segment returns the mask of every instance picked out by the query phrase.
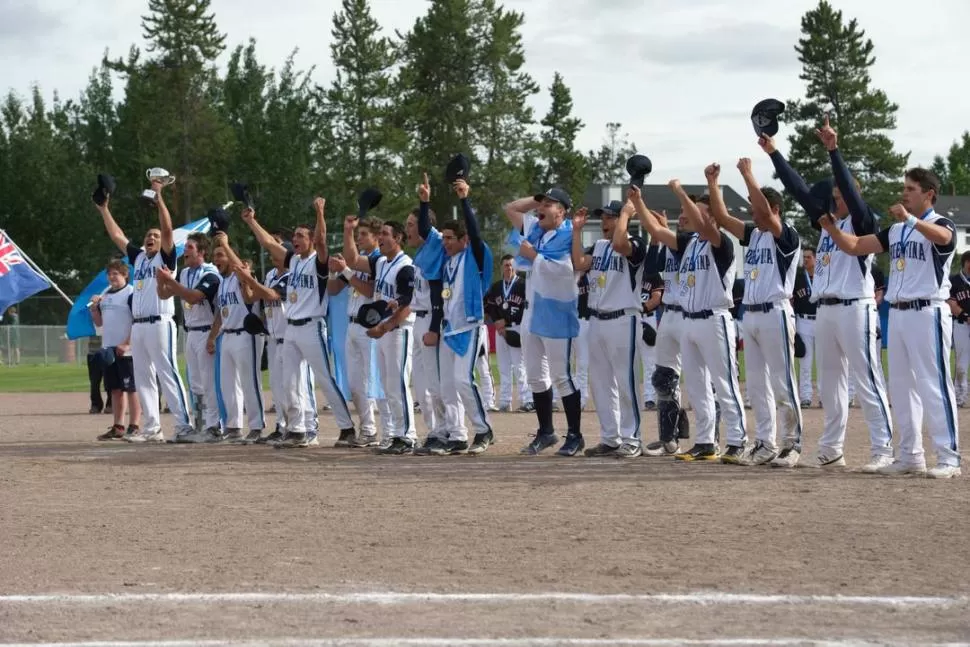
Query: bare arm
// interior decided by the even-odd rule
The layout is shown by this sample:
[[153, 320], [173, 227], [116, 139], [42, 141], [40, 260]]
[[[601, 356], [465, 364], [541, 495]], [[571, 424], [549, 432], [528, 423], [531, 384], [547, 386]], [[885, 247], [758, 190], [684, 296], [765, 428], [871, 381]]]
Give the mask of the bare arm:
[[624, 204], [619, 215], [613, 236], [612, 245], [615, 252], [627, 258], [633, 251], [633, 247], [628, 234], [629, 219], [634, 210], [629, 198]]
[[209, 331], [208, 340], [210, 344], [214, 343], [221, 331], [222, 321], [221, 312], [217, 307], [211, 330]]
[[250, 272], [236, 270], [236, 274], [244, 291], [249, 291], [253, 296], [253, 300], [275, 301], [280, 299], [280, 295], [273, 289], [260, 283]]
[[[718, 223], [719, 219], [730, 217], [723, 199], [718, 182], [720, 167], [716, 164], [712, 164], [705, 169], [705, 174], [707, 178], [710, 203], [711, 218], [705, 218], [696, 207], [691, 211], [687, 211], [689, 219], [693, 213], [696, 218], [695, 230], [704, 238], [709, 241], [712, 247], [720, 247], [722, 239]], [[681, 187], [679, 197], [683, 206], [685, 198], [688, 203], [692, 203]]]
[[953, 238], [953, 232], [948, 228], [932, 223], [921, 220], [916, 221], [915, 229], [925, 236], [927, 240], [935, 245], [942, 246], [949, 245]]
[[171, 216], [163, 197], [163, 185], [159, 182], [152, 182], [152, 188], [156, 191], [156, 196], [159, 220], [159, 225], [161, 236], [161, 250], [170, 255], [173, 253], [175, 248]]
[[[780, 237], [782, 233], [782, 223], [779, 215], [774, 214], [766, 197], [754, 177], [750, 159], [742, 158], [737, 164], [748, 191], [753, 211], [760, 216], [763, 222], [767, 223], [766, 231], [776, 238]], [[726, 224], [718, 223], [739, 240], [743, 239], [744, 225], [740, 220], [729, 216], [729, 219], [734, 221], [729, 228]]]
[[[249, 304], [255, 303], [259, 298], [252, 286], [245, 281], [243, 277], [254, 278], [242, 263], [233, 266], [233, 270], [239, 281], [244, 303]], [[274, 295], [271, 299], [275, 300], [279, 297]]]
[[96, 207], [101, 214], [106, 231], [109, 237], [119, 250], [126, 254], [129, 242], [129, 240], [126, 236], [121, 228], [117, 224], [109, 210], [109, 200], [102, 205]]
[[507, 217], [515, 229], [521, 230], [523, 223], [523, 218], [525, 214], [537, 208], [539, 204], [534, 197], [527, 197], [516, 200], [505, 205], [504, 210]]
[[644, 304], [644, 308], [645, 312], [650, 313], [654, 311], [661, 304], [663, 293], [661, 289], [652, 291], [648, 300]]
[[884, 250], [877, 236], [871, 234], [860, 237], [841, 231], [836, 224], [830, 213], [819, 217], [819, 224], [830, 235], [837, 246], [846, 253], [855, 256], [861, 256], [882, 253]]
[[206, 300], [206, 296], [202, 291], [188, 288], [178, 282], [167, 268], [164, 268], [159, 270], [156, 276], [158, 289], [158, 293], [161, 298], [168, 298], [176, 296], [193, 305], [199, 304]]
[[628, 190], [628, 197], [634, 208], [641, 224], [650, 237], [652, 241], [658, 242], [673, 250], [677, 250], [677, 238], [675, 234], [665, 226], [661, 226], [660, 222], [647, 207], [643, 201], [640, 189], [635, 186], [631, 186]]
[[582, 243], [582, 233], [587, 220], [587, 209], [581, 208], [572, 216], [572, 242], [571, 255], [574, 271], [581, 272], [585, 272], [589, 270], [592, 264], [592, 256], [585, 253]]
[[[348, 284], [362, 294], [368, 297], [373, 297], [374, 293], [374, 282], [362, 280], [359, 276], [354, 273], [352, 269], [348, 270], [348, 266], [344, 258], [336, 257], [331, 257], [329, 264], [331, 271], [341, 274]], [[362, 261], [368, 266], [366, 271], [370, 272], [369, 258], [364, 256], [358, 256], [358, 262]], [[334, 279], [334, 281], [342, 285], [345, 283], [340, 279]]]
[[327, 235], [325, 216], [325, 199], [321, 197], [317, 197], [314, 201], [314, 206], [316, 214], [313, 245], [317, 253], [317, 260], [321, 263], [327, 263], [329, 256], [329, 250], [327, 246], [326, 233]]
[[268, 252], [273, 260], [274, 264], [282, 264], [286, 258], [287, 252], [286, 248], [275, 240], [256, 220], [254, 209], [248, 208], [242, 212], [241, 217], [244, 222], [249, 226], [260, 246]]
[[355, 230], [359, 223], [359, 219], [355, 216], [348, 216], [345, 218], [344, 229], [343, 256], [347, 266], [354, 270], [365, 272], [370, 272], [370, 266], [368, 258], [359, 254], [355, 239]]
[[91, 304], [88, 308], [95, 326], [99, 327], [103, 326], [103, 320], [100, 308], [101, 295], [93, 298]]

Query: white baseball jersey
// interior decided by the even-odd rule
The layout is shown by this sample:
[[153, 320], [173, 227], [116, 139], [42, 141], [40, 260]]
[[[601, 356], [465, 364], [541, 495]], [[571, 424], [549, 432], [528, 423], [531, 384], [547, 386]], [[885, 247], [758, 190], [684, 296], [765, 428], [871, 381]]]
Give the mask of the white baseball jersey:
[[430, 282], [426, 279], [418, 266], [414, 264], [413, 268], [414, 274], [414, 288], [411, 306], [412, 310], [419, 311], [431, 311], [432, 307], [431, 292]]
[[[369, 297], [361, 293], [352, 286], [347, 286], [351, 291], [348, 303], [348, 311], [349, 317], [356, 318], [360, 307], [373, 301], [373, 297]], [[368, 272], [355, 271], [354, 274], [357, 278], [365, 282], [370, 281], [370, 276]], [[367, 254], [362, 254], [369, 258], [376, 258], [380, 256], [380, 250], [376, 248]]]
[[921, 300], [944, 301], [950, 298], [950, 280], [949, 275], [954, 253], [956, 240], [955, 228], [952, 221], [938, 214], [931, 208], [919, 218], [924, 221], [944, 227], [952, 233], [951, 241], [946, 245], [934, 245], [913, 227], [900, 222], [878, 232], [877, 237], [884, 250], [890, 253], [890, 274], [885, 298], [891, 303]]
[[264, 285], [275, 291], [279, 297], [274, 300], [263, 300], [267, 329], [270, 337], [274, 339], [284, 339], [287, 323], [286, 319], [287, 313], [287, 303], [285, 298], [289, 276], [289, 272], [280, 273], [275, 267], [268, 271], [264, 280]]
[[134, 274], [132, 280], [134, 288], [132, 310], [134, 318], [143, 318], [155, 316], [173, 316], [175, 311], [173, 298], [163, 299], [159, 298], [157, 292], [156, 273], [160, 268], [165, 267], [174, 272], [176, 268], [176, 256], [173, 249], [172, 255], [160, 251], [149, 257], [144, 250], [129, 242], [127, 252], [129, 262], [134, 268]]
[[633, 248], [628, 258], [616, 253], [610, 240], [604, 239], [597, 240], [591, 247], [587, 248], [586, 253], [592, 256], [592, 263], [588, 271], [589, 293], [588, 306], [591, 312], [609, 313], [622, 310], [632, 314], [641, 312], [639, 284], [641, 275], [640, 270], [646, 255], [646, 249], [643, 239], [637, 236], [629, 236]]
[[661, 246], [659, 254], [658, 264], [664, 287], [664, 293], [662, 299], [662, 304], [666, 306], [681, 306], [680, 299], [679, 274], [681, 254], [680, 253], [665, 246]]
[[[874, 293], [874, 283], [871, 271], [872, 255], [858, 257], [849, 255], [838, 248], [829, 234], [823, 228], [816, 251], [817, 262], [812, 287], [812, 301], [816, 302], [821, 298], [864, 299], [872, 298]], [[856, 231], [851, 217], [845, 217], [837, 224], [842, 231], [858, 236], [874, 233], [874, 231]]]
[[[395, 300], [400, 307], [411, 304], [414, 288], [414, 270], [411, 258], [400, 250], [393, 259], [388, 259], [382, 255], [370, 259], [371, 269], [371, 276], [375, 281], [375, 298], [387, 301]], [[415, 317], [413, 310], [401, 325], [413, 324]]]
[[450, 330], [444, 333], [445, 336], [450, 336], [475, 329], [482, 323], [482, 319], [467, 319], [464, 300], [464, 263], [468, 262], [469, 247], [457, 254], [446, 258], [442, 266], [442, 279], [443, 317], [445, 321], [450, 322]]
[[799, 236], [795, 228], [783, 222], [780, 237], [775, 238], [771, 233], [757, 228], [749, 222], [744, 229], [744, 236], [741, 243], [746, 249], [744, 259], [744, 294], [742, 303], [748, 305], [774, 303], [791, 298], [798, 265], [796, 261], [800, 246]]
[[220, 278], [214, 266], [203, 264], [197, 267], [186, 267], [181, 270], [178, 280], [181, 285], [191, 290], [201, 291], [206, 297], [205, 301], [197, 304], [192, 304], [185, 300], [182, 301], [184, 325], [187, 329], [211, 326], [214, 320], [214, 305], [217, 295]]
[[326, 315], [328, 302], [326, 292], [326, 285], [329, 273], [326, 260], [320, 261], [315, 250], [304, 258], [292, 252], [287, 253], [284, 264], [289, 268], [289, 278], [287, 288], [287, 297], [288, 303], [286, 316], [290, 320], [298, 320], [322, 317]]
[[[98, 305], [102, 318], [102, 347], [114, 347], [129, 341], [133, 322], [132, 307], [134, 289], [129, 285], [125, 285], [122, 289], [114, 290], [109, 288], [102, 293], [102, 298]], [[131, 355], [130, 350], [124, 354]]]
[[245, 303], [238, 277], [233, 273], [222, 277], [218, 290], [217, 307], [219, 307], [222, 319], [221, 330], [239, 330], [243, 328], [244, 320], [250, 310]]
[[733, 286], [736, 272], [733, 241], [723, 232], [720, 247], [713, 247], [710, 243], [689, 232], [677, 233], [678, 249], [682, 249], [679, 279], [680, 304], [686, 312], [693, 313], [708, 310], [729, 310], [733, 305]]

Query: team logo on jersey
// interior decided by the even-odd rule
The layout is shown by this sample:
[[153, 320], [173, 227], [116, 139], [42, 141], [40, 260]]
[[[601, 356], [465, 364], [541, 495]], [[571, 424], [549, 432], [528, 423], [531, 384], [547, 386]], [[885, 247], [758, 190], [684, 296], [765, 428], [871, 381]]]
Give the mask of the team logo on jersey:
[[754, 269], [750, 270], [749, 275], [750, 280], [756, 280], [759, 274], [759, 272], [758, 268], [752, 268]]
[[230, 310], [228, 306], [224, 306], [221, 311], [223, 319], [228, 318]]
[[291, 290], [289, 294], [289, 301], [294, 304], [298, 301], [298, 296], [295, 290]]

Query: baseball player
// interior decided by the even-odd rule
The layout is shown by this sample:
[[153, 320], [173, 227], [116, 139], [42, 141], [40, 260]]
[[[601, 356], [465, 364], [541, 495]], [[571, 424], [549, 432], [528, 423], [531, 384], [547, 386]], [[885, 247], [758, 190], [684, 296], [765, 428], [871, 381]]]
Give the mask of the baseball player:
[[[348, 286], [351, 291], [348, 307], [349, 323], [346, 340], [346, 363], [351, 395], [360, 420], [360, 437], [338, 440], [336, 446], [349, 446], [361, 448], [380, 446], [375, 419], [375, 401], [370, 395], [373, 380], [381, 380], [379, 375], [371, 375], [372, 358], [376, 350], [376, 342], [367, 335], [367, 329], [356, 321], [360, 306], [373, 301], [373, 284], [368, 283], [369, 276], [368, 272], [350, 272], [346, 275], [337, 273], [338, 278], [329, 282], [328, 289], [333, 295]], [[377, 259], [380, 255], [377, 243], [383, 223], [376, 217], [368, 217], [345, 222], [344, 236], [354, 236], [355, 232], [346, 228], [351, 224], [356, 224], [357, 245], [364, 257]], [[335, 259], [331, 259], [331, 270], [338, 272], [343, 268]], [[387, 419], [386, 413], [382, 418]]]
[[512, 397], [514, 384], [518, 386], [519, 412], [532, 412], [534, 408], [525, 375], [525, 368], [521, 351], [521, 333], [520, 326], [525, 307], [525, 281], [514, 270], [514, 256], [506, 255], [501, 258], [502, 278], [492, 285], [485, 296], [485, 313], [494, 323], [496, 331], [496, 348], [500, 377], [499, 411], [512, 411]]
[[[274, 444], [283, 441], [287, 430], [285, 402], [288, 398], [283, 390], [285, 370], [283, 364], [283, 345], [285, 337], [287, 301], [286, 296], [289, 274], [281, 259], [268, 271], [262, 285], [250, 272], [235, 272], [243, 290], [263, 303], [268, 335], [268, 365], [274, 401], [281, 403], [277, 410], [275, 431], [253, 442], [262, 444]], [[315, 396], [315, 381], [308, 363], [304, 360], [301, 364], [300, 397], [303, 404], [303, 417], [309, 443], [318, 435], [317, 406]], [[274, 233], [274, 238], [289, 250], [292, 246], [279, 235]]]
[[[585, 410], [588, 400], [588, 350], [589, 308], [589, 286], [587, 273], [581, 273], [577, 283], [577, 312], [579, 323], [579, 333], [573, 341], [573, 354], [574, 360], [570, 367], [570, 374], [575, 376], [575, 384], [581, 395], [581, 408]], [[553, 384], [553, 409], [556, 413], [562, 410], [560, 403], [561, 396], [557, 388]]]
[[[634, 190], [633, 201], [641, 220], [650, 235], [669, 248], [680, 251], [679, 286], [683, 320], [680, 341], [683, 365], [696, 368], [686, 373], [686, 388], [695, 413], [697, 436], [695, 445], [685, 452], [675, 455], [677, 459], [687, 461], [712, 461], [718, 458], [715, 397], [720, 400], [722, 413], [727, 426], [727, 447], [720, 459], [725, 463], [740, 464], [744, 457], [747, 437], [744, 412], [737, 375], [734, 322], [729, 310], [733, 302], [732, 291], [735, 274], [734, 244], [721, 231], [712, 217], [703, 213], [683, 189], [678, 180], [671, 180], [670, 184], [697, 235], [687, 232], [673, 233], [661, 227], [655, 218], [651, 216], [638, 190]], [[705, 169], [710, 196], [711, 210], [725, 210], [718, 183], [719, 167], [713, 163]], [[714, 386], [714, 395], [710, 388], [711, 381]]]
[[306, 360], [333, 409], [334, 417], [340, 430], [340, 438], [347, 440], [356, 437], [356, 431], [346, 402], [337, 384], [331, 365], [325, 316], [327, 311], [326, 279], [329, 275], [329, 252], [326, 245], [325, 200], [319, 196], [314, 201], [316, 216], [315, 228], [300, 224], [295, 228], [291, 241], [293, 247], [292, 252], [275, 240], [256, 220], [254, 211], [248, 208], [242, 212], [242, 218], [253, 232], [258, 242], [269, 254], [274, 263], [287, 268], [290, 274], [287, 287], [287, 324], [284, 336], [282, 361], [284, 369], [283, 390], [287, 399], [285, 419], [288, 427], [286, 438], [276, 446], [283, 448], [298, 448], [319, 445], [318, 439], [307, 425], [303, 414], [305, 399], [301, 396], [300, 385], [305, 375], [301, 368], [301, 362]]
[[[877, 315], [885, 297], [886, 283], [885, 276], [878, 266], [874, 263], [870, 269], [873, 278], [874, 288], [873, 296], [877, 312], [876, 323], [877, 352], [873, 358], [873, 362], [875, 369], [882, 374], [882, 364], [881, 360], [882, 352], [882, 346], [881, 317]], [[848, 389], [849, 407], [852, 408], [856, 406], [855, 399], [855, 380], [854, 376], [850, 374], [848, 381]]]
[[[783, 200], [779, 192], [771, 188], [760, 188], [754, 177], [750, 159], [742, 158], [737, 164], [749, 192], [754, 221], [751, 225], [729, 215], [721, 200], [712, 199], [711, 213], [718, 225], [737, 238], [746, 249], [744, 260], [744, 290], [742, 305], [744, 310], [746, 378], [747, 392], [752, 395], [756, 429], [756, 441], [743, 463], [795, 467], [801, 452], [802, 415], [795, 387], [794, 350], [795, 318], [790, 301], [793, 289], [801, 240], [795, 228], [782, 220]], [[785, 431], [785, 442], [780, 451], [776, 443], [776, 409]]]
[[[822, 232], [816, 249], [817, 261], [812, 287], [812, 299], [818, 306], [816, 324], [819, 331], [825, 330], [826, 342], [815, 344], [820, 398], [824, 411], [825, 427], [813, 465], [824, 468], [839, 468], [845, 465], [843, 450], [848, 414], [847, 373], [855, 375], [870, 436], [871, 459], [861, 470], [870, 474], [892, 463], [892, 429], [883, 375], [874, 368], [875, 358], [880, 351], [876, 339], [876, 322], [878, 318], [873, 297], [872, 256], [853, 257], [840, 250], [827, 232]], [[845, 192], [830, 186], [830, 181], [819, 182], [811, 190], [776, 149], [771, 137], [761, 136], [758, 144], [770, 156], [779, 177], [788, 191], [800, 204], [814, 223], [824, 213], [834, 214], [843, 231], [857, 235], [874, 234], [878, 228], [878, 217], [859, 208], [851, 215], [844, 199]], [[833, 139], [829, 157], [840, 156]]]
[[949, 302], [950, 311], [953, 318], [953, 345], [956, 357], [955, 372], [956, 376], [955, 383], [956, 398], [959, 408], [966, 406], [970, 393], [968, 386], [968, 370], [970, 370], [970, 250], [961, 254], [961, 271], [950, 277], [951, 287]]
[[570, 196], [561, 188], [551, 188], [543, 194], [517, 200], [506, 205], [505, 212], [513, 226], [513, 238], [520, 241], [516, 268], [527, 272], [527, 306], [523, 321], [523, 353], [539, 426], [534, 438], [520, 453], [535, 455], [559, 442], [553, 424], [553, 384], [561, 395], [567, 421], [567, 435], [557, 454], [564, 456], [574, 456], [585, 447], [580, 425], [582, 409], [581, 394], [572, 378], [570, 371], [574, 340], [579, 335], [579, 325], [576, 282], [571, 260], [571, 221], [565, 217], [571, 208]]
[[[890, 208], [890, 214], [897, 222], [873, 235], [858, 236], [844, 232], [831, 214], [823, 215], [819, 222], [839, 248], [850, 254], [858, 256], [889, 252], [890, 272], [887, 293], [890, 309], [889, 334], [890, 388], [898, 425], [900, 442], [898, 460], [877, 470], [883, 475], [924, 474], [933, 478], [952, 478], [961, 474], [959, 453], [957, 408], [949, 364], [952, 341], [952, 318], [946, 301], [950, 296], [949, 273], [954, 254], [956, 236], [953, 222], [933, 211], [940, 185], [934, 173], [921, 168], [912, 168], [906, 172], [901, 201]], [[835, 180], [854, 217], [860, 209], [871, 214], [871, 209], [859, 196], [841, 156], [833, 153], [832, 161]], [[924, 415], [937, 457], [937, 466], [926, 471], [922, 434]], [[835, 132], [826, 123], [820, 134], [828, 149], [837, 153]]]
[[[344, 259], [336, 259], [338, 271], [346, 276], [354, 271], [366, 272], [373, 283], [373, 295], [376, 301], [385, 301], [391, 315], [366, 332], [369, 337], [377, 340], [379, 363], [384, 392], [390, 409], [389, 419], [385, 423], [385, 431], [391, 442], [378, 450], [381, 454], [398, 455], [413, 453], [416, 442], [413, 401], [410, 387], [414, 315], [411, 310], [414, 287], [414, 271], [411, 258], [403, 252], [404, 226], [397, 221], [388, 221], [383, 224], [379, 240], [380, 257], [359, 256], [353, 236], [344, 235]], [[348, 216], [344, 227], [354, 228], [358, 219], [354, 216]]]
[[817, 306], [811, 299], [812, 291], [812, 284], [816, 263], [815, 250], [807, 248], [802, 250], [803, 266], [796, 273], [793, 291], [793, 310], [795, 314], [796, 332], [801, 339], [806, 349], [805, 356], [799, 360], [799, 384], [800, 404], [803, 409], [812, 406], [814, 395], [812, 378], [813, 364], [815, 357], [815, 326]]
[[641, 455], [640, 406], [637, 390], [636, 370], [638, 341], [641, 336], [639, 324], [641, 269], [646, 253], [646, 246], [642, 238], [628, 234], [629, 219], [633, 211], [633, 204], [614, 201], [592, 214], [600, 217], [603, 237], [584, 250], [582, 243], [582, 233], [586, 223], [586, 209], [581, 209], [573, 215], [572, 242], [572, 260], [575, 271], [587, 273], [589, 288], [589, 342], [591, 353], [592, 394], [601, 429], [600, 444], [585, 451], [586, 456], [602, 457], [633, 458]]
[[[658, 325], [657, 310], [661, 305], [664, 292], [664, 282], [655, 265], [656, 261], [657, 246], [653, 244], [653, 250], [648, 249], [648, 256], [652, 250], [654, 259], [648, 269], [646, 259], [644, 265], [643, 277], [640, 288], [641, 311], [640, 318], [640, 334], [638, 338], [638, 344], [641, 360], [643, 380], [642, 393], [643, 408], [648, 411], [656, 410], [656, 390], [653, 384], [652, 377], [656, 367], [656, 330]], [[654, 339], [652, 344], [648, 344], [645, 338], [649, 328], [653, 330]]]
[[441, 323], [443, 315], [441, 268], [444, 260], [442, 235], [435, 227], [436, 216], [430, 206], [430, 186], [425, 173], [423, 182], [418, 188], [420, 206], [412, 210], [406, 221], [407, 243], [417, 250], [413, 260], [415, 281], [412, 302], [412, 310], [415, 316], [414, 333], [415, 341], [412, 355], [413, 367], [413, 392], [420, 404], [420, 410], [428, 431], [425, 442], [415, 450], [415, 454], [430, 454], [435, 447], [445, 445], [451, 432], [464, 425], [464, 414], [461, 410], [459, 419], [446, 421], [446, 411], [441, 399], [438, 361]]
[[183, 253], [185, 264], [177, 279], [164, 267], [157, 272], [158, 293], [161, 298], [179, 297], [182, 303], [183, 322], [186, 332], [185, 354], [188, 379], [198, 422], [195, 426], [197, 432], [203, 432], [203, 438], [198, 438], [199, 433], [177, 437], [178, 441], [202, 440], [207, 436], [219, 435], [220, 421], [215, 391], [216, 380], [213, 355], [208, 352], [207, 343], [214, 319], [214, 305], [220, 281], [220, 276], [215, 266], [205, 261], [211, 250], [209, 238], [202, 234], [190, 234], [186, 242]]
[[126, 440], [133, 443], [165, 442], [161, 430], [159, 406], [159, 384], [175, 419], [176, 431], [175, 438], [195, 431], [189, 420], [187, 395], [176, 363], [177, 328], [173, 320], [175, 303], [172, 298], [159, 298], [156, 283], [157, 272], [164, 267], [173, 272], [176, 267], [176, 256], [171, 217], [163, 198], [162, 182], [152, 181], [152, 187], [157, 197], [159, 228], [147, 230], [142, 249], [130, 242], [111, 214], [108, 200], [97, 207], [102, 216], [107, 233], [116, 246], [125, 253], [134, 269], [132, 306], [133, 324], [130, 349], [133, 362], [135, 383], [144, 416], [144, 424], [139, 432], [126, 436]]
[[[102, 349], [113, 349], [114, 361], [104, 368], [105, 387], [113, 401], [113, 426], [97, 439], [103, 441], [123, 439], [126, 433], [130, 435], [136, 433], [140, 427], [141, 408], [136, 394], [133, 365], [130, 350], [130, 341], [132, 326], [132, 311], [133, 289], [128, 283], [129, 267], [120, 260], [114, 260], [107, 265], [106, 269], [109, 286], [101, 295], [93, 298], [89, 307], [95, 326], [102, 328]], [[124, 424], [127, 407], [129, 422], [127, 429]]]

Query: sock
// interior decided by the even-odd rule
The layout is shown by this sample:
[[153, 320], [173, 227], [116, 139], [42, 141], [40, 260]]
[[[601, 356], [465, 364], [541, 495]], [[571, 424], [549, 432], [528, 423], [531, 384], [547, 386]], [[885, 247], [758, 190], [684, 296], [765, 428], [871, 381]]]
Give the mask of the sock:
[[677, 439], [690, 439], [689, 431], [690, 429], [689, 420], [685, 409], [679, 409], [679, 415], [676, 427], [677, 429]]
[[581, 398], [581, 393], [577, 391], [562, 398], [562, 402], [567, 421], [567, 431], [570, 436], [582, 436], [580, 425], [582, 409]]
[[553, 394], [551, 388], [541, 392], [533, 392], [533, 403], [535, 407], [535, 412], [538, 420], [539, 430], [540, 433], [554, 433], [552, 404], [553, 402]]

